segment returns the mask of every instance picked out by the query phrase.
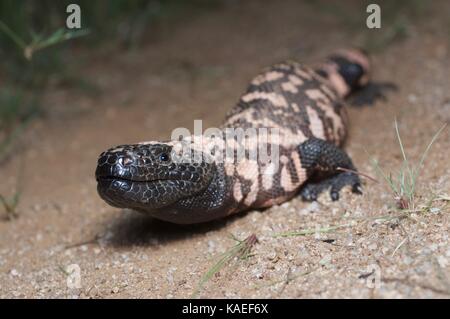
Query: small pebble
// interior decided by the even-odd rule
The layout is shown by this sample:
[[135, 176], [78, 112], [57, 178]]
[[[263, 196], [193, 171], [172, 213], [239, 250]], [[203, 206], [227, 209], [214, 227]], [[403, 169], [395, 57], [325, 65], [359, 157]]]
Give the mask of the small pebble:
[[430, 208], [430, 212], [436, 214], [440, 212], [440, 208], [435, 207], [431, 207], [433, 208]]
[[332, 259], [330, 255], [326, 255], [326, 256], [322, 258], [319, 262], [320, 265], [326, 265], [330, 263]]
[[19, 273], [16, 269], [12, 269], [10, 272], [11, 275], [15, 277], [21, 275]]
[[448, 261], [446, 257], [444, 256], [439, 256], [437, 259], [438, 262], [441, 267], [443, 268], [447, 267], [448, 263]]

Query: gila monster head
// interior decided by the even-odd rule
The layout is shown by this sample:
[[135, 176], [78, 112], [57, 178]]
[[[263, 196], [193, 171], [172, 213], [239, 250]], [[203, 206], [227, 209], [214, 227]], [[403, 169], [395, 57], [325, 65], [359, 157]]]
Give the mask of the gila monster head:
[[367, 84], [369, 80], [370, 68], [370, 61], [368, 56], [364, 50], [360, 49], [343, 49], [338, 51], [329, 57], [329, 60], [337, 65], [338, 71], [345, 81], [351, 90], [363, 86]]
[[[164, 214], [164, 209], [183, 199], [188, 198], [204, 190], [209, 184], [215, 172], [215, 164], [210, 161], [195, 161], [183, 160], [178, 156], [180, 152], [175, 150], [174, 142], [150, 142], [138, 144], [118, 146], [102, 153], [99, 157], [96, 172], [97, 185], [98, 192], [102, 199], [113, 206], [121, 208], [129, 208], [151, 213]], [[163, 220], [163, 216], [158, 216]]]

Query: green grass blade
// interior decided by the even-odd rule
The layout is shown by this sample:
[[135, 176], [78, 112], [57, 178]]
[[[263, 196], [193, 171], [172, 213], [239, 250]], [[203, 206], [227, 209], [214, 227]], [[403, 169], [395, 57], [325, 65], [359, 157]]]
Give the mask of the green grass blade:
[[398, 193], [398, 190], [393, 181], [391, 176], [387, 176], [383, 171], [378, 163], [378, 161], [372, 158], [370, 158], [370, 160], [371, 162], [378, 174], [379, 175], [384, 179], [394, 193]]
[[443, 130], [446, 128], [447, 124], [446, 122], [435, 134], [430, 142], [427, 146], [424, 152], [421, 157], [421, 159], [419, 163], [416, 167], [415, 169], [413, 181], [415, 183], [418, 176], [423, 166], [423, 164], [431, 148], [431, 147], [434, 143]]
[[400, 193], [400, 191], [397, 186], [395, 182], [392, 177], [392, 176], [391, 172], [388, 177], [388, 182], [390, 183], [389, 185], [391, 189], [395, 195], [399, 195]]
[[26, 46], [25, 42], [12, 30], [2, 21], [0, 19], [0, 30], [4, 32], [7, 36], [11, 38], [11, 39], [20, 49], [24, 50]]
[[24, 48], [24, 54], [27, 59], [30, 60], [35, 52], [46, 48], [60, 43], [68, 40], [87, 35], [90, 31], [88, 29], [73, 31], [66, 31], [62, 28], [60, 28], [47, 38], [43, 40], [38, 40], [42, 37], [34, 37], [35, 40], [29, 45]]
[[400, 147], [404, 162], [404, 165], [411, 183], [412, 183], [413, 179], [413, 173], [409, 164], [409, 162], [405, 152], [402, 140], [399, 132], [398, 123], [396, 119], [395, 120], [395, 128], [398, 142]]
[[86, 29], [85, 30], [73, 31], [66, 32], [63, 28], [56, 30], [52, 35], [45, 40], [41, 41], [34, 46], [35, 51], [43, 49], [47, 47], [55, 45], [62, 42], [89, 34], [90, 31]]
[[11, 133], [1, 141], [0, 142], [0, 160], [4, 158], [8, 152], [14, 141], [23, 133], [30, 123], [34, 116], [30, 116], [21, 123], [17, 125]]
[[395, 119], [395, 127], [396, 135], [402, 156], [403, 160], [401, 167], [394, 175], [394, 178], [390, 172], [389, 175], [384, 173], [377, 161], [373, 159], [367, 151], [366, 151], [372, 164], [375, 168], [378, 174], [381, 175], [388, 185], [393, 193], [397, 202], [397, 206], [404, 210], [405, 208], [414, 210], [416, 193], [416, 188], [417, 180], [426, 158], [432, 146], [438, 137], [446, 127], [445, 123], [435, 134], [423, 153], [417, 166], [411, 165], [406, 154], [399, 130], [398, 123]]

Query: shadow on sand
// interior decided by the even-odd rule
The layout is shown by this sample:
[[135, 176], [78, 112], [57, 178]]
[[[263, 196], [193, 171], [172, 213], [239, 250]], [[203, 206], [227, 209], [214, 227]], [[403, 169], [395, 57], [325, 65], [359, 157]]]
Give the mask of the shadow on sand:
[[246, 212], [241, 213], [217, 220], [205, 223], [188, 225], [180, 225], [158, 220], [140, 213], [128, 210], [124, 210], [122, 215], [106, 225], [108, 235], [107, 244], [115, 247], [138, 246], [156, 246], [174, 241], [189, 239], [196, 236], [204, 234], [208, 232], [218, 230], [233, 222], [237, 219], [246, 215]]

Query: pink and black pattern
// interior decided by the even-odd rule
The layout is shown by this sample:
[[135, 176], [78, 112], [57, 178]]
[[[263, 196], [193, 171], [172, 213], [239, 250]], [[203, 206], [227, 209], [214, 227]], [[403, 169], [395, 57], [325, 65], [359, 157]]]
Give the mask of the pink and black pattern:
[[[361, 50], [352, 49], [338, 51], [323, 62], [312, 68], [293, 61], [289, 61], [273, 65], [254, 78], [236, 105], [231, 109], [222, 125], [222, 129], [276, 128], [280, 134], [275, 142], [279, 153], [279, 162], [275, 169], [269, 173], [270, 165], [265, 165], [247, 155], [236, 161], [217, 162], [213, 159], [205, 162], [177, 163], [171, 158], [176, 148], [177, 141], [161, 142], [149, 142], [119, 146], [102, 153], [99, 158], [96, 173], [99, 194], [107, 202], [113, 206], [138, 210], [159, 219], [182, 224], [205, 222], [246, 210], [267, 207], [284, 202], [298, 194], [305, 200], [315, 200], [320, 193], [329, 189], [332, 200], [337, 200], [341, 189], [348, 184], [355, 193], [361, 193], [360, 181], [352, 161], [341, 148], [347, 134], [348, 120], [343, 100], [352, 91], [367, 84], [369, 80], [370, 65], [368, 57]], [[245, 155], [262, 146], [257, 138], [252, 137], [244, 142], [235, 141], [236, 146], [244, 147]], [[213, 154], [202, 152], [203, 142], [193, 141], [194, 149], [210, 160]], [[224, 142], [221, 147], [230, 147]]]

